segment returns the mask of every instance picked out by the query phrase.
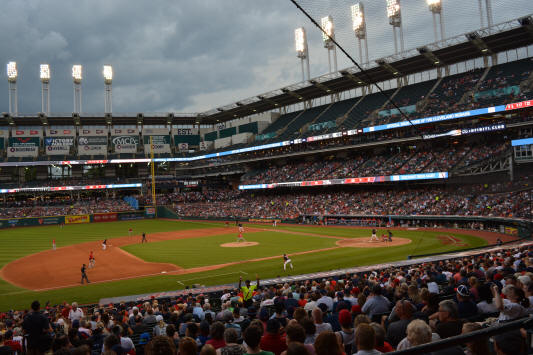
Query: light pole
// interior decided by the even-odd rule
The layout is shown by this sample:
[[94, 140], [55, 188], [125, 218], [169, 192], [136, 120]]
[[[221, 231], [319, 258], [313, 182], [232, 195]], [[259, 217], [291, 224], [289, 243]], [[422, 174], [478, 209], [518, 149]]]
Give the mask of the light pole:
[[[400, 0], [386, 0], [387, 4], [387, 16], [389, 20], [389, 24], [393, 26], [394, 40], [395, 50], [395, 54], [398, 54], [399, 50], [402, 52], [404, 51], [404, 46], [403, 31], [401, 15]], [[400, 49], [398, 46], [398, 42], [400, 42]]]
[[[321, 19], [322, 36], [324, 44], [324, 46], [328, 51], [328, 56], [329, 72], [331, 73], [337, 71], [337, 64], [336, 47], [332, 40], [336, 39], [335, 38], [334, 26], [333, 21], [331, 16], [326, 16]], [[331, 65], [333, 61], [333, 66]]]
[[72, 70], [72, 74], [74, 85], [74, 113], [80, 114], [82, 109], [82, 94], [81, 90], [82, 90], [81, 86], [82, 78], [82, 65], [73, 65]]
[[42, 106], [41, 111], [47, 115], [51, 114], [50, 113], [50, 95], [49, 84], [51, 76], [50, 72], [50, 68], [48, 64], [40, 64], [40, 78], [42, 85]]
[[[433, 17], [433, 23], [434, 29], [435, 41], [439, 41], [438, 34], [438, 27], [440, 27], [440, 40], [444, 40], [445, 37], [444, 32], [444, 24], [442, 12], [442, 0], [427, 0], [427, 2], [429, 9], [432, 13]], [[438, 16], [438, 21], [436, 20]]]
[[17, 86], [17, 82], [18, 74], [16, 62], [12, 61], [7, 64], [7, 73], [9, 88], [9, 114], [16, 116], [18, 113], [18, 109]]
[[112, 66], [110, 65], [104, 65], [103, 69], [103, 73], [105, 86], [105, 113], [112, 113], [112, 85], [113, 73]]
[[[302, 82], [310, 79], [310, 73], [309, 56], [308, 47], [305, 28], [301, 27], [296, 29], [295, 30], [295, 45], [297, 53], [297, 57], [300, 58], [301, 62], [302, 78]], [[304, 71], [304, 65], [306, 69]]]
[[[366, 22], [363, 3], [358, 3], [351, 6], [352, 26], [354, 32], [358, 42], [360, 61], [363, 63], [369, 63], [368, 47], [366, 26]], [[364, 40], [364, 55], [363, 52], [363, 47], [362, 43]]]

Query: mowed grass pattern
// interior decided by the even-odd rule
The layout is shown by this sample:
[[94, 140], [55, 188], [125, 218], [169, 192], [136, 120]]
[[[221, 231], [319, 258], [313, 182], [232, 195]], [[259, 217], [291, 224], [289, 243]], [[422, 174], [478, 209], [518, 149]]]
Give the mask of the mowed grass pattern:
[[172, 240], [143, 244], [132, 244], [121, 248], [146, 261], [171, 263], [186, 268], [220, 264], [231, 262], [281, 255], [285, 253], [291, 253], [335, 247], [336, 239], [286, 233], [265, 231], [261, 232], [245, 233], [245, 240], [252, 242], [259, 242], [257, 246], [229, 248], [219, 246], [225, 243], [236, 242], [236, 233], [199, 238]]
[[[165, 275], [74, 287], [42, 292], [36, 292], [20, 289], [0, 279], [0, 311], [11, 309], [27, 309], [33, 300], [39, 299], [43, 305], [48, 299], [52, 304], [64, 301], [86, 303], [96, 303], [100, 298], [116, 296], [183, 289], [194, 284], [215, 285], [238, 282], [239, 275], [252, 278], [257, 272], [261, 278], [265, 278], [322, 271], [401, 260], [412, 254], [432, 253], [457, 250], [465, 248], [451, 245], [443, 245], [437, 238], [443, 232], [403, 231], [393, 230], [395, 237], [406, 237], [411, 239], [412, 243], [403, 246], [387, 248], [343, 248], [315, 253], [291, 256], [295, 270], [284, 272], [281, 258], [228, 266], [217, 270], [192, 274], [178, 275]], [[67, 225], [61, 230], [58, 226], [51, 226], [0, 230], [0, 266], [16, 259], [51, 247], [51, 240], [55, 238], [59, 246], [122, 236], [127, 235], [128, 228], [132, 227], [135, 233], [149, 233], [215, 227], [219, 227], [221, 223], [184, 222], [157, 220], [142, 220], [140, 221], [110, 222], [97, 224]], [[258, 238], [265, 238], [265, 243], [273, 243], [271, 251], [277, 255], [294, 250], [319, 249], [333, 245], [336, 239], [320, 238], [289, 233], [295, 232], [344, 237], [370, 237], [370, 229], [293, 226], [278, 226], [275, 232], [244, 233], [247, 239], [254, 240], [256, 233]], [[191, 249], [180, 258], [173, 256], [174, 250], [169, 250], [167, 258], [175, 258], [181, 267], [186, 260], [188, 266], [218, 264], [222, 260], [249, 260], [254, 247], [229, 249], [216, 247], [221, 243], [211, 241], [220, 236], [169, 241], [184, 252], [184, 246], [190, 244]], [[471, 235], [452, 234], [473, 247], [485, 245], [486, 241]], [[201, 243], [209, 243], [210, 254], [205, 253], [205, 247], [194, 246], [195, 242]], [[227, 242], [234, 242], [238, 233], [233, 233], [223, 238]], [[135, 245], [137, 247], [155, 247], [168, 242], [158, 242], [153, 244]], [[315, 247], [309, 247], [308, 243], [317, 243]], [[276, 253], [274, 247], [280, 248]]]

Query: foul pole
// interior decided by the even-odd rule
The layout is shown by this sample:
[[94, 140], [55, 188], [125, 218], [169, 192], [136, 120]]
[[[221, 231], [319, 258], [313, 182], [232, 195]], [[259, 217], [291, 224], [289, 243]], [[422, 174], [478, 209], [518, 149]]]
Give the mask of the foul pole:
[[153, 206], [155, 210], [155, 218], [157, 218], [157, 210], [155, 182], [155, 170], [154, 153], [153, 140], [151, 135], [150, 138], [150, 146], [151, 166], [152, 187], [152, 196]]

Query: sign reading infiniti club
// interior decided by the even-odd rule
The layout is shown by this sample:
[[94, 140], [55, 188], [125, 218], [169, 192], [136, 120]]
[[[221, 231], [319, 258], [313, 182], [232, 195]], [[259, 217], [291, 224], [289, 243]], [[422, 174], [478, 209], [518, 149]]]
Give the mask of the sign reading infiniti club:
[[108, 141], [107, 136], [79, 136], [78, 139], [78, 155], [107, 155], [107, 145]]
[[7, 150], [7, 157], [37, 157], [40, 143], [39, 137], [10, 137], [9, 140], [9, 146]]
[[114, 136], [111, 138], [115, 153], [137, 153], [137, 147], [139, 143], [139, 136], [133, 136], [126, 135], [122, 136]]
[[70, 150], [74, 143], [74, 137], [68, 137], [54, 138], [48, 137], [44, 139], [45, 146], [45, 150], [47, 155], [65, 155], [70, 153]]

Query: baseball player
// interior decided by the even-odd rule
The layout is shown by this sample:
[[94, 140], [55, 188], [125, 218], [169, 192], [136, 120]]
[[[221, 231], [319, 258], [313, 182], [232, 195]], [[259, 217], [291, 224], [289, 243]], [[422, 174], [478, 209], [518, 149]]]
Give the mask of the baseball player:
[[105, 239], [102, 243], [102, 249], [105, 251], [107, 248], [107, 239]]
[[132, 228], [129, 228], [128, 231], [128, 235], [131, 236], [133, 231]]
[[244, 242], [246, 241], [243, 236], [243, 234], [241, 231], [238, 235], [237, 240], [237, 242]]
[[244, 231], [244, 229], [242, 223], [239, 223], [238, 226], [239, 233], [243, 233]]
[[145, 243], [146, 242], [147, 244], [146, 234], [144, 231], [142, 234], [142, 239], [141, 243]]
[[53, 239], [52, 244], [52, 249], [55, 250], [56, 250], [56, 244], [55, 239]]
[[87, 267], [91, 268], [95, 267], [95, 260], [94, 256], [93, 251], [91, 251], [89, 257], [89, 266]]
[[375, 241], [379, 241], [379, 238], [377, 237], [377, 233], [376, 229], [372, 229], [372, 235], [370, 239], [370, 242]]
[[291, 260], [287, 255], [288, 254], [283, 254], [284, 264], [283, 266], [285, 271], [286, 269], [287, 264], [289, 264], [291, 269], [293, 269], [292, 261]]
[[81, 270], [81, 284], [83, 284], [85, 279], [86, 282], [87, 280], [87, 283], [91, 283], [90, 282], [88, 279], [86, 272], [86, 264], [83, 264]]

